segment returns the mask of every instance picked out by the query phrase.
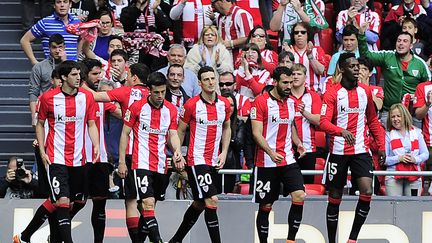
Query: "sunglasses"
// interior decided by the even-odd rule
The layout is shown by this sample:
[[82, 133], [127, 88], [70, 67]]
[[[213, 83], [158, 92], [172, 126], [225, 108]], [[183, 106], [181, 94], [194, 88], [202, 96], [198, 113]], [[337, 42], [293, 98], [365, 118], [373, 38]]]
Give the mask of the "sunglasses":
[[263, 35], [257, 34], [253, 34], [252, 37], [257, 38], [257, 37], [264, 38], [265, 38], [265, 37], [264, 33]]
[[294, 31], [292, 32], [296, 35], [300, 34], [304, 35], [308, 32], [305, 30], [301, 31]]
[[219, 82], [219, 87], [221, 87], [228, 86], [226, 87], [231, 86], [235, 83], [233, 82], [224, 82], [226, 83]]

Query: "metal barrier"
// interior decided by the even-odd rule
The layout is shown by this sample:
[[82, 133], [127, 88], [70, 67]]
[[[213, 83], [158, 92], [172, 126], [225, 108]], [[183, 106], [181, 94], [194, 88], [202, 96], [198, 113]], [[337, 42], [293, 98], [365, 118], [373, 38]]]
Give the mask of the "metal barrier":
[[[390, 171], [377, 170], [371, 172], [376, 176], [432, 176], [432, 171]], [[217, 173], [222, 174], [222, 193], [224, 193], [224, 175], [232, 175], [247, 174], [251, 174], [254, 172], [250, 169], [246, 170], [236, 169], [222, 169]], [[322, 175], [324, 174], [324, 170], [301, 170], [302, 175]], [[375, 177], [373, 177], [372, 187], [373, 193], [375, 190]], [[348, 175], [352, 174], [350, 173], [352, 172], [348, 171]]]

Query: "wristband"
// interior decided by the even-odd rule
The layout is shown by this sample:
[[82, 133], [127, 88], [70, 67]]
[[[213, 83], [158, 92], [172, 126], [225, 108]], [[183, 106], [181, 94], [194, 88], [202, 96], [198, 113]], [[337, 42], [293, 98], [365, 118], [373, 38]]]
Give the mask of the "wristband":
[[230, 47], [233, 48], [234, 46], [233, 40], [230, 40]]

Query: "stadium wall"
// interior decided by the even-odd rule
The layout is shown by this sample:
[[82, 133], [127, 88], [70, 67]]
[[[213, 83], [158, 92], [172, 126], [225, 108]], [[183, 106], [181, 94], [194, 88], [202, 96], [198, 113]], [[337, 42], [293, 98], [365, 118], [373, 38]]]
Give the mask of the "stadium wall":
[[[359, 237], [360, 242], [397, 243], [432, 243], [432, 197], [406, 198], [374, 197], [369, 215]], [[236, 197], [228, 197], [221, 200], [218, 209], [219, 221], [221, 228], [222, 242], [229, 243], [258, 243], [255, 227], [255, 218], [257, 211], [257, 205], [251, 202], [250, 198]], [[10, 242], [13, 234], [21, 232], [30, 220], [42, 200], [8, 200], [0, 199], [0, 242]], [[303, 219], [298, 235], [299, 242], [312, 243], [326, 243], [326, 226], [325, 222], [326, 202], [326, 197], [309, 197], [305, 204]], [[162, 237], [166, 242], [174, 234], [182, 219], [183, 215], [191, 201], [169, 201], [158, 202], [156, 216], [159, 222]], [[110, 200], [107, 204], [107, 223], [105, 243], [129, 242], [124, 217], [124, 206], [122, 200]], [[269, 242], [279, 243], [284, 241], [287, 234], [287, 220], [290, 203], [289, 199], [284, 199], [275, 203], [270, 218]], [[92, 242], [93, 236], [90, 220], [92, 202], [89, 201], [88, 205], [73, 219], [73, 234], [74, 242]], [[345, 197], [341, 207], [338, 235], [340, 242], [346, 242], [354, 216], [354, 211], [357, 201], [357, 197]], [[201, 243], [210, 242], [205, 224], [202, 216], [183, 243]], [[45, 243], [49, 233], [48, 226], [44, 226], [32, 237], [32, 243]]]

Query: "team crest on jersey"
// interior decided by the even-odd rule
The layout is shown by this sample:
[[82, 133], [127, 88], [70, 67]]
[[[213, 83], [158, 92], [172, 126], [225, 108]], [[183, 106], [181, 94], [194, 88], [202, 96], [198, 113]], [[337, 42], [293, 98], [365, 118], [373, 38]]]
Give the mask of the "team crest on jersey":
[[124, 120], [128, 122], [130, 121], [130, 117], [131, 113], [130, 110], [128, 110], [125, 112], [125, 116]]
[[143, 192], [145, 194], [147, 191], [147, 187], [141, 187], [142, 194]]
[[321, 113], [321, 115], [325, 115], [326, 113], [327, 108], [327, 104], [322, 104]]
[[201, 188], [206, 192], [208, 192], [209, 187], [207, 186], [209, 185], [206, 185]]
[[329, 181], [332, 181], [333, 179], [333, 175], [329, 174]]
[[252, 107], [250, 111], [250, 117], [252, 120], [256, 119], [257, 114], [256, 113], [256, 107]]
[[60, 188], [56, 187], [58, 188], [54, 188], [54, 192], [57, 196], [60, 192]]
[[264, 192], [260, 192], [259, 195], [259, 196], [262, 200], [264, 198], [266, 193]]
[[412, 70], [413, 75], [417, 77], [419, 73], [419, 70]]

